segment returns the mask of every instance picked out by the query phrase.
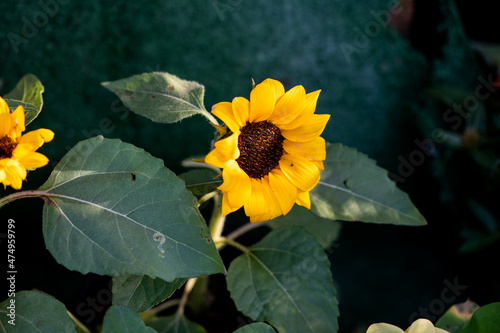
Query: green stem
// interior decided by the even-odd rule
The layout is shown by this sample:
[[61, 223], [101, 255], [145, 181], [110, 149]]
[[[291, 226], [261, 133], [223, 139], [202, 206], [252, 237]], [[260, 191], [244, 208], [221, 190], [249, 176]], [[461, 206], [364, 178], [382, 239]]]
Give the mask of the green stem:
[[222, 198], [220, 192], [219, 192], [213, 197], [214, 201], [214, 207], [210, 221], [209, 227], [212, 238], [215, 244], [219, 244], [218, 243], [221, 237], [224, 226], [225, 220], [225, 216], [222, 215]]
[[183, 316], [187, 302], [188, 297], [194, 286], [197, 280], [197, 278], [191, 278], [186, 282], [182, 297], [180, 300], [178, 310], [177, 308], [176, 317], [178, 317]]
[[203, 111], [202, 113], [211, 123], [215, 125], [220, 126], [216, 118], [209, 112], [203, 107]]
[[208, 193], [202, 196], [198, 201], [198, 206], [200, 206], [205, 202], [218, 195], [217, 191], [213, 191], [213, 192]]
[[267, 226], [267, 222], [262, 222], [258, 223], [248, 223], [235, 230], [222, 239], [217, 243], [216, 244], [219, 251], [227, 245], [229, 245], [227, 241], [228, 240], [233, 240], [239, 237], [245, 233], [258, 227], [265, 226]]
[[10, 202], [14, 201], [18, 199], [33, 197], [46, 197], [48, 196], [46, 192], [42, 191], [20, 191], [22, 192], [17, 192], [4, 197], [0, 199], [0, 208], [6, 204]]
[[220, 242], [234, 247], [247, 254], [250, 253], [250, 249], [242, 244], [237, 242], [232, 239], [224, 237], [221, 237]]
[[79, 328], [82, 332], [89, 333], [90, 333], [90, 330], [82, 323], [69, 311], [67, 311], [68, 314], [72, 320], [76, 328]]
[[168, 300], [152, 308], [146, 312], [142, 315], [144, 320], [151, 318], [152, 318], [162, 311], [163, 311], [171, 307], [176, 306], [180, 304], [180, 299], [171, 299], [173, 300]]

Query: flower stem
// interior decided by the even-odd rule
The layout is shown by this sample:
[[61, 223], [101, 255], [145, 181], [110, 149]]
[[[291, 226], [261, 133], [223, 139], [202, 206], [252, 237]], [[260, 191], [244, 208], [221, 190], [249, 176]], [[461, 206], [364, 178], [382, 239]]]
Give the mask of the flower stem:
[[214, 197], [218, 195], [217, 191], [213, 191], [213, 192], [208, 193], [202, 196], [198, 201], [198, 206], [200, 206], [207, 201]]
[[144, 316], [143, 319], [150, 318], [154, 317], [155, 316], [162, 311], [163, 311], [171, 307], [176, 306], [180, 304], [180, 299], [171, 299], [173, 300], [168, 300], [156, 306], [144, 313], [142, 314], [147, 314], [147, 316]]
[[186, 306], [188, 297], [194, 286], [197, 280], [197, 278], [191, 278], [186, 282], [182, 297], [181, 298], [179, 304], [179, 306], [176, 313], [176, 317], [179, 317], [184, 315], [185, 307]]
[[221, 237], [220, 242], [234, 247], [238, 249], [244, 253], [250, 253], [250, 249], [242, 244], [237, 242], [232, 239], [224, 237]]
[[221, 237], [224, 226], [225, 220], [225, 216], [222, 215], [222, 198], [220, 192], [213, 197], [214, 202], [214, 206], [211, 218], [210, 219], [209, 227], [212, 238], [215, 244], [219, 244], [218, 243]]
[[82, 323], [69, 311], [67, 311], [68, 316], [69, 315], [73, 322], [75, 326], [76, 327], [78, 328], [80, 332], [89, 333], [90, 333], [90, 330]]
[[42, 198], [47, 196], [47, 193], [43, 191], [22, 191], [20, 192], [16, 192], [4, 197], [0, 199], [0, 208], [6, 204], [10, 202], [14, 201], [18, 199], [33, 197], [42, 197]]
[[267, 222], [261, 222], [257, 223], [248, 223], [235, 230], [222, 239], [218, 242], [216, 244], [219, 251], [227, 245], [229, 245], [230, 244], [226, 241], [229, 240], [233, 240], [244, 234], [249, 231], [262, 226], [267, 226]]

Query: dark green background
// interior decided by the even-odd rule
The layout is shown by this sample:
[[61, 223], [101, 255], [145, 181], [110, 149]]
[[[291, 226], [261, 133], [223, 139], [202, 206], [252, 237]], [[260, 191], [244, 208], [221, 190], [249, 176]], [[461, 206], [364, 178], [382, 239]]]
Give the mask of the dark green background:
[[[397, 173], [401, 156], [406, 158], [416, 148], [413, 141], [423, 136], [417, 126], [419, 104], [422, 100], [422, 89], [435, 82], [473, 88], [480, 72], [475, 56], [467, 46], [460, 19], [446, 1], [418, 2], [410, 41], [376, 19], [395, 2], [384, 0], [340, 1], [191, 0], [187, 1], [15, 1], [0, 2], [0, 96], [9, 91], [25, 73], [34, 73], [45, 86], [43, 111], [28, 129], [47, 127], [55, 131], [55, 139], [40, 150], [50, 158], [52, 164], [29, 175], [25, 189], [37, 188], [44, 182], [54, 165], [76, 142], [99, 134], [131, 143], [164, 160], [166, 166], [181, 173], [180, 159], [209, 152], [213, 130], [202, 117], [193, 117], [176, 124], [157, 124], [126, 111], [114, 95], [100, 86], [100, 82], [119, 79], [143, 72], [164, 71], [204, 84], [206, 108], [220, 101], [229, 101], [236, 96], [249, 96], [252, 77], [257, 83], [268, 77], [282, 81], [287, 89], [300, 84], [309, 92], [322, 89], [316, 112], [332, 114], [323, 136], [330, 142], [341, 142], [366, 153], [391, 172]], [[458, 226], [438, 202], [439, 187], [426, 160], [401, 186], [410, 196], [429, 222], [429, 226], [421, 228], [394, 227], [353, 223], [347, 224], [331, 255], [333, 276], [339, 293], [341, 332], [354, 332], [374, 322], [387, 321], [406, 328], [410, 315], [441, 296], [445, 278], [468, 286], [456, 299], [461, 302], [468, 297], [481, 304], [499, 300], [498, 274], [492, 277], [490, 256], [456, 254], [460, 241]], [[14, 218], [19, 228], [19, 289], [42, 289], [65, 302], [72, 311], [105, 281], [90, 275], [85, 277], [60, 267], [43, 249], [40, 227], [41, 202], [33, 200], [9, 205], [1, 211], [2, 220]], [[198, 318], [211, 331], [232, 330], [239, 324], [229, 303], [222, 301], [213, 313]], [[468, 37], [490, 38], [486, 8], [478, 16], [462, 0], [459, 4]], [[358, 47], [348, 58], [344, 53], [347, 47]], [[13, 44], [13, 33], [24, 40]], [[30, 212], [20, 208], [32, 203]], [[227, 320], [230, 325], [219, 325]]]

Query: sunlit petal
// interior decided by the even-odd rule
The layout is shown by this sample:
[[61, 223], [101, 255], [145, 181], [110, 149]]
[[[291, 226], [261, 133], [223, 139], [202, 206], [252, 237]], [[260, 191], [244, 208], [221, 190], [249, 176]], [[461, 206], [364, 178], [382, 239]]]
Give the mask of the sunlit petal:
[[289, 123], [299, 116], [303, 112], [306, 98], [305, 89], [300, 85], [293, 88], [286, 92], [276, 104], [273, 114], [269, 117], [271, 121], [278, 126]]
[[245, 126], [248, 121], [249, 121], [250, 109], [250, 103], [246, 98], [242, 97], [235, 97], [232, 102], [232, 106], [234, 117], [238, 125], [241, 127]]
[[308, 191], [302, 191], [298, 190], [296, 201], [297, 204], [304, 207], [308, 209], [311, 209], [311, 206], [310, 195]]
[[10, 110], [6, 102], [0, 96], [0, 138], [5, 136], [9, 134], [11, 130], [12, 126], [11, 119]]
[[294, 129], [304, 124], [308, 121], [314, 113], [316, 108], [318, 98], [321, 91], [322, 90], [318, 90], [305, 95], [305, 101], [302, 107], [302, 112], [294, 119], [287, 123], [280, 124], [280, 128], [283, 130], [289, 130]]
[[250, 107], [249, 122], [256, 122], [268, 120], [274, 109], [277, 97], [276, 96], [275, 87], [267, 82], [262, 82], [264, 83], [259, 84], [251, 91], [250, 98]]
[[299, 189], [303, 191], [309, 191], [313, 189], [318, 182], [320, 178], [320, 174], [318, 169], [315, 164], [308, 160], [299, 156], [292, 156], [285, 153], [279, 163], [281, 169], [288, 179]]
[[318, 115], [312, 115], [308, 121], [304, 124], [294, 129], [290, 130], [282, 130], [282, 135], [287, 139], [297, 142], [304, 142], [311, 141], [317, 138], [323, 131], [331, 115], [325, 114], [320, 114]]
[[289, 179], [285, 176], [281, 170], [275, 168], [269, 175], [269, 181], [270, 187], [282, 211], [283, 215], [286, 215], [292, 208], [295, 203], [297, 195], [297, 187], [289, 181]]
[[20, 139], [18, 144], [31, 144], [36, 149], [42, 146], [44, 143], [49, 142], [54, 138], [54, 134], [51, 130], [45, 129], [41, 129], [35, 130], [24, 134]]
[[238, 131], [240, 127], [237, 122], [233, 113], [232, 103], [228, 102], [222, 102], [217, 104], [212, 107], [212, 113], [215, 115], [224, 122], [231, 131], [234, 132]]
[[236, 161], [232, 160], [227, 162], [225, 167], [223, 171], [223, 177], [224, 181], [222, 185], [217, 187], [224, 192], [227, 199], [227, 204], [233, 209], [237, 209], [243, 206], [248, 199], [251, 193], [252, 188], [250, 179], [248, 175], [239, 167]]
[[324, 160], [326, 157], [326, 142], [322, 137], [318, 137], [311, 141], [301, 142], [296, 142], [285, 139], [283, 143], [283, 147], [288, 154], [295, 155], [299, 155], [306, 158], [317, 160]]

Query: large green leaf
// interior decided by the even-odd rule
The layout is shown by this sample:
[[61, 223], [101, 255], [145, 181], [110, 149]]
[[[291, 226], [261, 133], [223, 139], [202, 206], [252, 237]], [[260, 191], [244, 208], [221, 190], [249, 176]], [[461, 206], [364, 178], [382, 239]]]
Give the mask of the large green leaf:
[[475, 311], [471, 318], [468, 326], [462, 330], [458, 331], [458, 333], [487, 333], [498, 332], [500, 327], [500, 302], [496, 302], [481, 307]]
[[246, 315], [255, 320], [268, 322], [282, 332], [318, 332], [332, 333], [337, 331], [338, 304], [330, 270], [330, 263], [321, 246], [315, 238], [300, 227], [290, 226], [273, 230], [260, 241], [232, 262], [228, 270], [227, 279], [228, 288], [238, 309]]
[[426, 221], [413, 204], [406, 193], [397, 188], [394, 182], [389, 179], [387, 171], [377, 166], [375, 161], [353, 148], [346, 147], [341, 144], [327, 144], [327, 156], [324, 162], [325, 168], [321, 173], [321, 179], [315, 188], [310, 192], [312, 211], [322, 217], [337, 220], [357, 221], [403, 225], [425, 225]]
[[151, 320], [147, 322], [148, 325], [156, 329], [160, 333], [205, 333], [207, 332], [203, 327], [196, 323], [192, 322], [185, 317], [181, 315], [174, 315], [166, 317], [158, 317]]
[[184, 182], [164, 166], [162, 161], [153, 157], [141, 149], [121, 141], [97, 137], [80, 142], [66, 154], [37, 194], [47, 198], [43, 211], [43, 232], [46, 246], [58, 262], [70, 269], [84, 273], [91, 272], [103, 275], [119, 276], [130, 275], [144, 275], [169, 281], [176, 279], [225, 272], [223, 264], [214, 245], [205, 222], [198, 211], [196, 198], [185, 187]]
[[203, 104], [204, 94], [204, 86], [196, 82], [183, 80], [174, 75], [160, 72], [153, 72], [136, 75], [123, 79], [102, 83], [103, 86], [117, 95], [128, 108], [134, 112], [150, 119], [156, 122], [167, 123], [173, 123], [196, 114], [200, 114], [213, 119], [213, 118], [205, 109]]
[[141, 317], [137, 313], [130, 309], [126, 307], [122, 306], [111, 306], [107, 311], [103, 320], [102, 333], [114, 333], [118, 332], [123, 333], [154, 333], [158, 331], [150, 327], [146, 327]]
[[264, 323], [251, 323], [251, 324], [244, 326], [240, 328], [233, 332], [235, 333], [275, 333], [276, 331], [270, 326]]
[[113, 277], [112, 294], [113, 292], [113, 304], [126, 306], [137, 312], [143, 312], [148, 310], [155, 305], [168, 298], [179, 288], [185, 283], [186, 279], [181, 278], [176, 279], [172, 282], [167, 282], [158, 278], [154, 279], [144, 275], [140, 276], [129, 276]]
[[25, 110], [25, 124], [27, 125], [33, 121], [41, 111], [43, 104], [43, 99], [42, 95], [44, 91], [44, 87], [39, 79], [34, 74], [27, 74], [22, 77], [13, 90], [6, 94], [4, 96], [12, 112], [19, 105], [23, 105]]
[[68, 314], [64, 305], [53, 297], [41, 292], [31, 291], [20, 291], [13, 297], [6, 300], [0, 304], [0, 331], [14, 333], [18, 332], [22, 333], [29, 332], [45, 333], [64, 332], [76, 332], [73, 322]]
[[286, 215], [275, 218], [269, 223], [266, 225], [274, 229], [284, 226], [288, 226], [292, 225], [299, 226], [303, 228], [317, 238], [323, 248], [327, 248], [339, 237], [342, 226], [341, 222], [323, 218], [313, 213], [306, 208], [296, 205], [295, 205], [290, 212]]
[[208, 168], [201, 169], [197, 169], [191, 170], [185, 173], [180, 174], [179, 177], [184, 180], [186, 184], [186, 188], [191, 191], [195, 195], [203, 195], [215, 191], [222, 183], [222, 177], [219, 177], [220, 173]]

